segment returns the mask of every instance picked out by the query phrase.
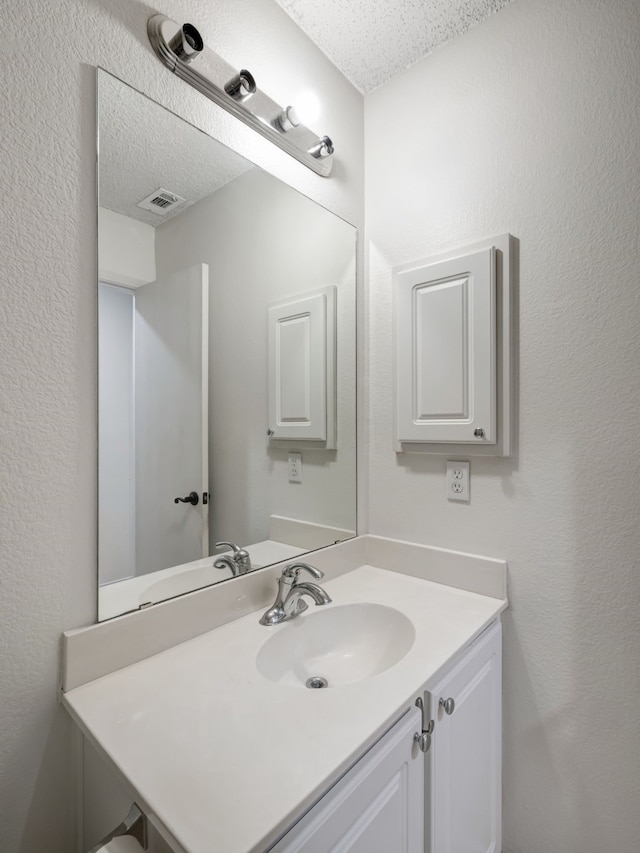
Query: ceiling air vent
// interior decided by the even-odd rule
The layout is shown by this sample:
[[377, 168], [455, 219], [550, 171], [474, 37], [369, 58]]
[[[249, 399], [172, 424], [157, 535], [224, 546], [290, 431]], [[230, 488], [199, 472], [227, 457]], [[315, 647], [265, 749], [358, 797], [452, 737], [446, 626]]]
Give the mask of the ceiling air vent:
[[165, 215], [170, 211], [185, 203], [187, 200], [163, 188], [159, 188], [137, 204], [137, 206], [161, 216]]

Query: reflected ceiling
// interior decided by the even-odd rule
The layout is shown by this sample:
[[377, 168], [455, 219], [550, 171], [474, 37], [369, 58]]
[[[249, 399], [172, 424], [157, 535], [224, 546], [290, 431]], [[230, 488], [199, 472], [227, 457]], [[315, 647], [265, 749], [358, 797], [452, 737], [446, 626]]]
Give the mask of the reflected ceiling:
[[[105, 73], [101, 78], [100, 99], [100, 205], [153, 226], [160, 225], [218, 189], [252, 167], [251, 163], [224, 146], [217, 146], [215, 159], [212, 156], [212, 142], [210, 137], [186, 122], [177, 121], [173, 113], [158, 108], [157, 104]], [[187, 203], [162, 216], [142, 210], [136, 203], [161, 187], [186, 199]], [[182, 151], [189, 151], [189, 157], [175, 155]]]

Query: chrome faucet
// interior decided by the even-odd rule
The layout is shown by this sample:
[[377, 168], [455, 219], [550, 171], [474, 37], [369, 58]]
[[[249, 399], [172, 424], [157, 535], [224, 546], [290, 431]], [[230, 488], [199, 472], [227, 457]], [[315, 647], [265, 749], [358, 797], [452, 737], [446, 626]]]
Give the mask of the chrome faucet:
[[219, 556], [214, 563], [214, 567], [218, 569], [228, 568], [231, 572], [232, 576], [240, 575], [248, 572], [252, 568], [250, 556], [248, 551], [229, 542], [216, 542], [216, 548], [226, 546], [234, 550], [232, 555], [223, 554]]
[[324, 573], [312, 566], [305, 563], [293, 563], [284, 567], [278, 582], [278, 591], [274, 603], [263, 615], [260, 620], [260, 624], [268, 626], [276, 625], [289, 620], [293, 618], [306, 610], [308, 606], [306, 602], [302, 600], [302, 596], [307, 595], [311, 597], [318, 606], [332, 602], [330, 596], [319, 586], [312, 582], [298, 582], [301, 570], [308, 571], [317, 581], [323, 577]]

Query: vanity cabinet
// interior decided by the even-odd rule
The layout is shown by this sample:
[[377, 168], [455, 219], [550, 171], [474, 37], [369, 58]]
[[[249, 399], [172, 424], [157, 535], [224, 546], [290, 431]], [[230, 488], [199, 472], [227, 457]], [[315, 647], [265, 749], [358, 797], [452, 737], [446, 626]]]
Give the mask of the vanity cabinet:
[[272, 853], [373, 853], [424, 853], [424, 823], [423, 819], [424, 785], [424, 766], [423, 755], [414, 742], [414, 733], [420, 729], [422, 717], [417, 708], [411, 708], [377, 744], [368, 751], [346, 775], [271, 849]]
[[434, 720], [431, 744], [426, 754], [419, 751], [413, 736], [422, 729], [423, 720], [419, 709], [413, 708], [399, 720], [315, 806], [274, 846], [269, 853], [448, 853], [501, 853], [501, 625], [496, 621], [452, 665], [425, 686], [425, 720]]
[[457, 662], [428, 687], [426, 707], [430, 707], [430, 717], [435, 723], [431, 747], [426, 757], [426, 853], [501, 853], [501, 625], [498, 621], [487, 629]]

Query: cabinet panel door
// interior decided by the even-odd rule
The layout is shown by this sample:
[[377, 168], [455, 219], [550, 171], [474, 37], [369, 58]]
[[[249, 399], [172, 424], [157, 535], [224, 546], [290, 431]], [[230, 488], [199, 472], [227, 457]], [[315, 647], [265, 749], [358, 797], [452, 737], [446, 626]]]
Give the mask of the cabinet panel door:
[[495, 444], [497, 439], [496, 358], [496, 271], [495, 246], [457, 258], [398, 271], [395, 276], [396, 402], [396, 437], [399, 442], [474, 443]]
[[[431, 690], [431, 717], [436, 721], [431, 749], [428, 755], [428, 784], [430, 807], [429, 834], [430, 840], [429, 853], [500, 853], [501, 847], [501, 627], [499, 623], [487, 631], [468, 655]], [[454, 699], [455, 707], [450, 716], [439, 704], [441, 699]]]
[[273, 849], [272, 853], [374, 853], [424, 853], [424, 756], [413, 743], [413, 734], [421, 728], [421, 714], [415, 707], [403, 717], [286, 835]]
[[335, 313], [336, 287], [331, 285], [322, 291], [273, 306], [268, 309], [269, 435], [275, 439], [324, 441], [328, 450], [335, 446]]

